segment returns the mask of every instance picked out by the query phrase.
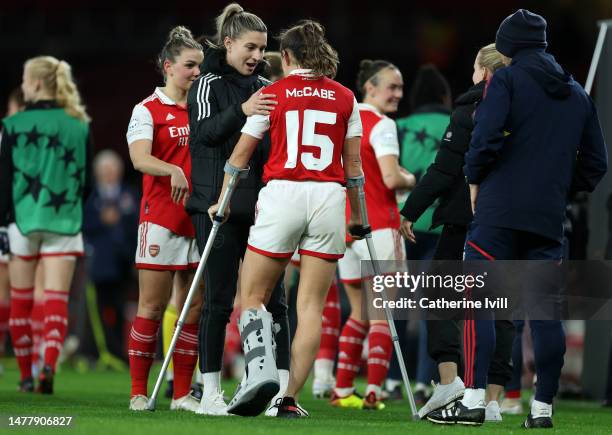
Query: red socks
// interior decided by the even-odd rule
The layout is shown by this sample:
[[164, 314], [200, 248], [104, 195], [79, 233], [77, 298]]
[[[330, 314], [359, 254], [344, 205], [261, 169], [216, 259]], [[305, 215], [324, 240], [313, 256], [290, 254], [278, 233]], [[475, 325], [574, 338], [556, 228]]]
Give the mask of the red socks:
[[352, 388], [354, 379], [360, 367], [361, 355], [363, 347], [363, 341], [365, 338], [367, 331], [364, 324], [352, 318], [349, 318], [343, 328], [339, 341], [339, 352], [336, 379], [336, 388]]
[[370, 326], [368, 338], [368, 385], [374, 385], [381, 386], [387, 375], [390, 364], [390, 360], [392, 356], [392, 341], [389, 326], [385, 323], [375, 323]]
[[[137, 395], [142, 395], [147, 396], [147, 385], [149, 372], [155, 356], [157, 338], [160, 322], [136, 316], [134, 320], [130, 333], [128, 344], [128, 350], [130, 369], [130, 374], [132, 382], [131, 394], [130, 397]], [[175, 364], [175, 380], [176, 378], [177, 368]]]
[[189, 394], [194, 369], [197, 363], [198, 355], [198, 323], [192, 324], [184, 324], [175, 346], [173, 355], [174, 379], [174, 389], [173, 398], [177, 399]]
[[43, 342], [42, 337], [44, 329], [45, 307], [44, 301], [34, 301], [31, 317], [31, 327], [33, 344], [32, 357], [32, 361], [34, 364], [38, 364], [41, 356], [40, 354]]
[[11, 288], [9, 327], [14, 351], [21, 373], [21, 380], [32, 377], [31, 363], [32, 343], [31, 320], [31, 315], [33, 304], [33, 298], [34, 288], [23, 289]]
[[341, 314], [337, 287], [335, 282], [333, 282], [329, 290], [323, 312], [322, 321], [322, 331], [321, 335], [320, 348], [318, 353], [315, 359], [325, 359], [334, 361], [338, 348], [338, 341], [341, 318]]
[[4, 354], [6, 340], [9, 330], [10, 305], [10, 299], [6, 301], [0, 301], [0, 355]]
[[45, 349], [44, 360], [44, 365], [49, 365], [55, 371], [56, 363], [63, 345], [67, 330], [68, 322], [68, 305], [69, 293], [65, 291], [44, 290], [44, 329], [43, 336]]

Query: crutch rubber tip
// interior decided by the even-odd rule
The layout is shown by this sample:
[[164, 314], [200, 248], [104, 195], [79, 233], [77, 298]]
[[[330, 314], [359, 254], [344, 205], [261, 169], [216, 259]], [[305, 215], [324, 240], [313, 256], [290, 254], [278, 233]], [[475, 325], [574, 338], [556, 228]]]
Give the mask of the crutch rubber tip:
[[156, 406], [155, 401], [150, 401], [147, 407], [147, 410], [151, 412], [155, 412], [156, 408]]
[[418, 414], [414, 414], [413, 416], [412, 414], [412, 420], [415, 421], [420, 421], [421, 419]]

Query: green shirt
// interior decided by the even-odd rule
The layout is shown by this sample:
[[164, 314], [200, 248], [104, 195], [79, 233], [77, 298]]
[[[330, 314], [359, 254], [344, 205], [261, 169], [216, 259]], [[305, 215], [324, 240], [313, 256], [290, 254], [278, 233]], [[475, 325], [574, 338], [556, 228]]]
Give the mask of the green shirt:
[[[440, 142], [450, 120], [450, 111], [441, 105], [429, 105], [421, 108], [411, 115], [397, 120], [398, 135], [400, 146], [400, 165], [414, 174], [418, 183], [421, 177], [425, 174], [427, 169], [434, 160], [440, 146]], [[431, 230], [433, 212], [438, 205], [437, 201], [428, 208], [414, 225], [414, 231], [425, 232], [436, 234], [441, 233], [441, 227]], [[401, 210], [407, 197], [399, 201], [398, 205]]]
[[36, 231], [46, 231], [58, 234], [73, 235], [81, 231], [82, 221], [82, 197], [85, 184], [85, 172], [89, 124], [67, 114], [63, 108], [56, 107], [50, 101], [44, 106], [37, 105], [3, 119], [3, 146], [7, 146], [12, 162], [12, 196], [15, 222], [23, 235]]

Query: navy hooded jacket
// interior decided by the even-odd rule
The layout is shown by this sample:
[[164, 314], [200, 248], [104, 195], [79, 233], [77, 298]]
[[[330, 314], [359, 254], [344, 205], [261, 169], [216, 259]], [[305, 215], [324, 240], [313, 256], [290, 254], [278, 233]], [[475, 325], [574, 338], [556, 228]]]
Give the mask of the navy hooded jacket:
[[511, 65], [496, 72], [491, 80], [484, 99], [477, 109], [471, 143], [465, 159], [464, 173], [469, 184], [480, 185], [474, 220], [476, 224], [528, 231], [556, 240], [562, 240], [566, 205], [570, 194], [577, 191], [592, 192], [607, 170], [607, 152], [594, 103], [581, 86], [555, 62], [554, 57], [540, 48], [520, 50], [512, 60]]

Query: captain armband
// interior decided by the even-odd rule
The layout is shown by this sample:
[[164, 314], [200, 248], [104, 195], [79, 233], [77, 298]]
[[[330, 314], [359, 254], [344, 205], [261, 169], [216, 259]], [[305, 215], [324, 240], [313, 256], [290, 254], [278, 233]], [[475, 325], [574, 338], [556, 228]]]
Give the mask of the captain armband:
[[228, 159], [225, 164], [224, 168], [224, 172], [229, 175], [231, 176], [238, 175], [239, 178], [243, 179], [247, 178], [250, 170], [250, 167], [243, 168], [239, 168], [230, 164]]
[[348, 177], [346, 181], [346, 187], [348, 188], [357, 187], [361, 187], [365, 185], [365, 178], [364, 174], [356, 177]]

